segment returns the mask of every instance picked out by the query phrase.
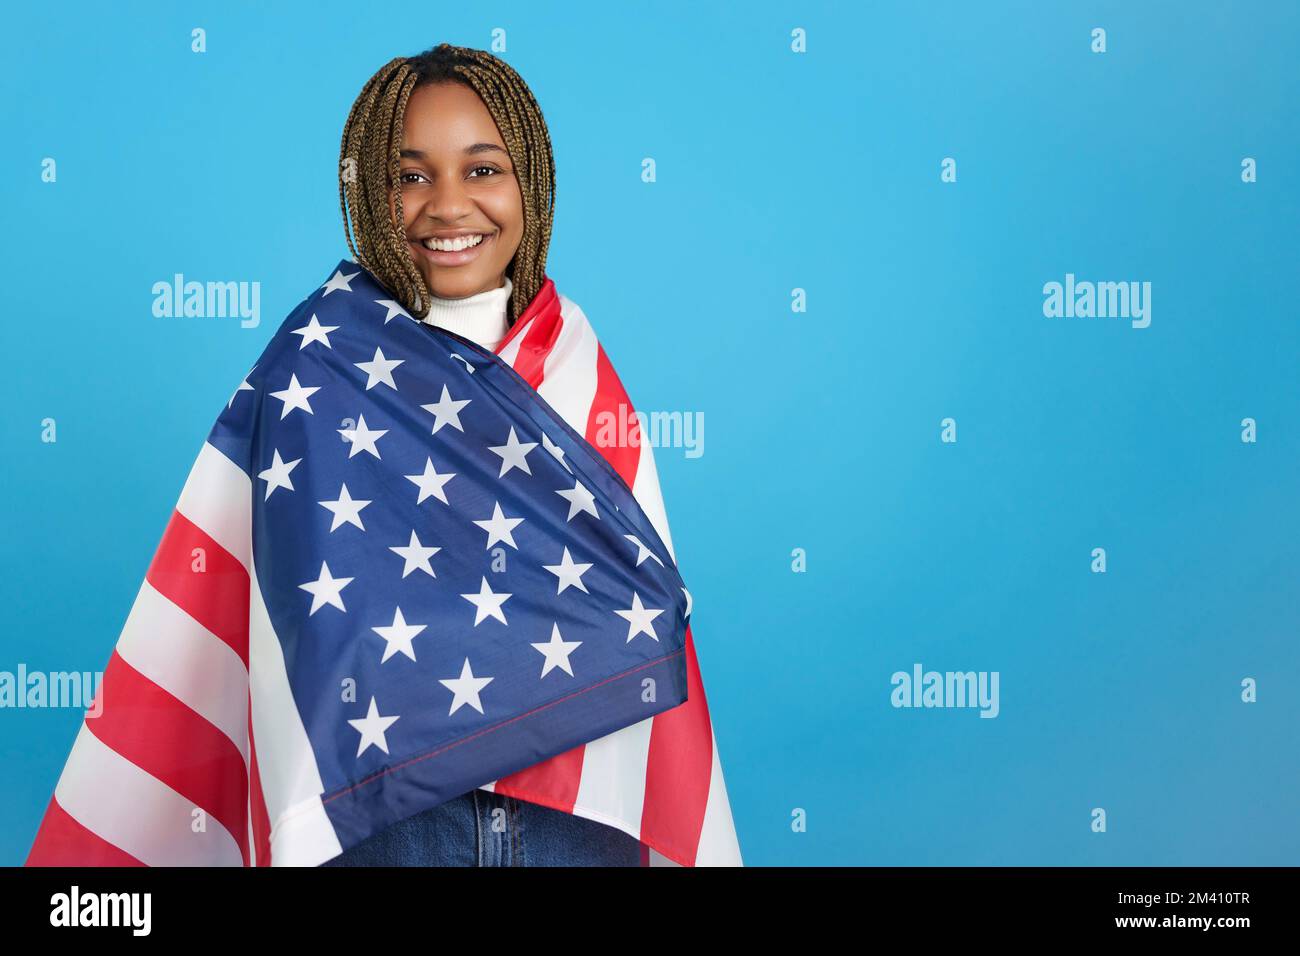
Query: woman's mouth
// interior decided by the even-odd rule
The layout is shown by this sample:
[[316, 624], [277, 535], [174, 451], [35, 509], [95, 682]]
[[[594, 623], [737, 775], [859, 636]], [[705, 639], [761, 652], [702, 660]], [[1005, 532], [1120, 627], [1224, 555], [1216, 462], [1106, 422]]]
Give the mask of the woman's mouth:
[[418, 254], [422, 255], [432, 264], [440, 266], [459, 266], [473, 261], [478, 257], [489, 242], [495, 237], [495, 233], [482, 233], [462, 236], [451, 239], [436, 239], [431, 237], [422, 240], [408, 239], [408, 243]]

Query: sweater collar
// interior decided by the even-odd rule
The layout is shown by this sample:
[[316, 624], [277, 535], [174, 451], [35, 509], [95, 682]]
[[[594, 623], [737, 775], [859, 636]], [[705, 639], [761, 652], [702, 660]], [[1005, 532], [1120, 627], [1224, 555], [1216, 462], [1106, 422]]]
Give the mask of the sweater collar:
[[507, 304], [513, 288], [512, 280], [507, 275], [502, 286], [457, 299], [431, 297], [429, 311], [422, 321], [461, 335], [490, 350], [495, 350], [508, 331]]

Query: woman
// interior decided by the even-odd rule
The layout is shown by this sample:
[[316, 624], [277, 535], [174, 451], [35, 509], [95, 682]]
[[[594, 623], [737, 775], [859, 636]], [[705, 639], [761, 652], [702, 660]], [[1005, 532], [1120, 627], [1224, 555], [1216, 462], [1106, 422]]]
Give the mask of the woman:
[[514, 71], [487, 53], [442, 45], [415, 58], [392, 60], [367, 83], [344, 126], [339, 189], [352, 260], [339, 261], [285, 319], [223, 409], [196, 459], [121, 636], [91, 713], [87, 714], [28, 857], [28, 865], [637, 865], [655, 852], [680, 865], [739, 865], [740, 856], [689, 627], [691, 601], [675, 562], [651, 451], [626, 393], [584, 313], [543, 274], [555, 192], [549, 138], [537, 104]]
[[[346, 228], [350, 206], [357, 261], [390, 286], [412, 313], [430, 324], [456, 332], [494, 351], [542, 285], [553, 214], [554, 167], [547, 127], [527, 86], [510, 67], [486, 53], [442, 44], [413, 58], [392, 61], [371, 78], [355, 102], [344, 129], [340, 181]], [[323, 864], [327, 866], [468, 865], [560, 865], [639, 866], [642, 846], [634, 837], [600, 823], [483, 790], [475, 790], [398, 823]], [[400, 130], [399, 188], [379, 194], [380, 176], [355, 176], [345, 157], [364, 155], [380, 168], [380, 149]], [[493, 103], [522, 161], [519, 169], [484, 98]], [[401, 235], [389, 226], [400, 220]]]

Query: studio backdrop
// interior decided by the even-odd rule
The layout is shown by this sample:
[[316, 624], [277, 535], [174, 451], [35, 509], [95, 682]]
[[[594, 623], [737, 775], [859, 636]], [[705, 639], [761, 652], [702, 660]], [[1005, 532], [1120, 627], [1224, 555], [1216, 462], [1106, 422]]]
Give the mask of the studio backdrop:
[[[656, 461], [736, 835], [745, 864], [1293, 864], [1300, 849], [1300, 694], [1300, 324], [1295, 295], [1300, 214], [1300, 13], [1279, 3], [735, 3], [418, 5], [392, 9], [345, 3], [21, 4], [8, 11], [0, 40], [3, 99], [4, 534], [0, 598], [0, 865], [24, 862], [84, 717], [79, 681], [94, 691], [208, 429], [292, 310], [347, 257], [337, 190], [340, 130], [360, 86], [385, 61], [445, 42], [491, 51], [525, 76], [548, 122], [556, 160], [555, 217], [546, 274], [585, 312], [618, 370]], [[238, 289], [233, 310], [177, 310], [187, 282]]]

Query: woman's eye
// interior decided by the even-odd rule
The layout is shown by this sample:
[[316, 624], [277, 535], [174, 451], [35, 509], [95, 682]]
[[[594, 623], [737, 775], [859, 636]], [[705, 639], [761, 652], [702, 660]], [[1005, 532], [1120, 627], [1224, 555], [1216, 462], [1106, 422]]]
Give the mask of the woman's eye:
[[408, 177], [415, 177], [421, 179], [424, 177], [419, 172], [413, 171], [405, 171], [399, 175], [399, 182], [406, 183], [417, 181], [416, 180]]
[[486, 170], [492, 173], [498, 173], [499, 171], [494, 167], [483, 165], [473, 169], [472, 172], [477, 172], [480, 170]]

